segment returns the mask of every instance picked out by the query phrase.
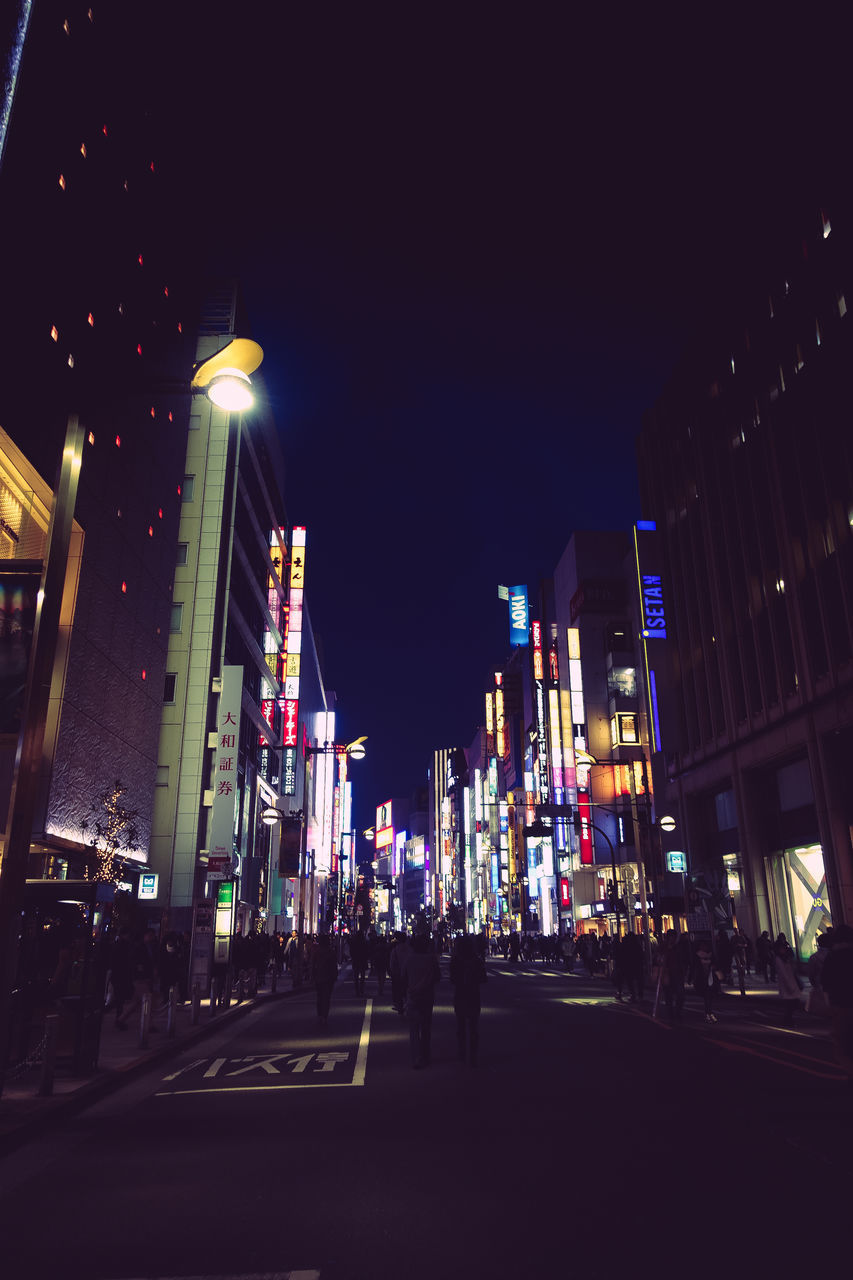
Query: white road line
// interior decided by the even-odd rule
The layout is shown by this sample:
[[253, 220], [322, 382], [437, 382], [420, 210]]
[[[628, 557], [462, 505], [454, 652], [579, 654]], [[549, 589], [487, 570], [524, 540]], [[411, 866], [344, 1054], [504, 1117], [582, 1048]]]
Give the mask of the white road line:
[[373, 1000], [367, 1000], [365, 1007], [365, 1014], [352, 1083], [354, 1085], [363, 1086], [365, 1082], [366, 1067], [369, 1042], [370, 1024], [373, 1005]]

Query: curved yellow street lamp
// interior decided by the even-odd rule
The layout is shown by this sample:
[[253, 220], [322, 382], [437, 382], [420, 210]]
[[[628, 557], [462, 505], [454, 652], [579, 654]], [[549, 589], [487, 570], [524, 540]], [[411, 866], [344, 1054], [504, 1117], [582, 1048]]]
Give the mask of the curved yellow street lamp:
[[260, 365], [263, 359], [263, 348], [251, 339], [235, 338], [219, 351], [194, 367], [191, 382], [191, 391], [205, 395], [216, 405], [225, 410], [235, 412], [243, 411], [251, 407], [254, 401], [250, 376]]

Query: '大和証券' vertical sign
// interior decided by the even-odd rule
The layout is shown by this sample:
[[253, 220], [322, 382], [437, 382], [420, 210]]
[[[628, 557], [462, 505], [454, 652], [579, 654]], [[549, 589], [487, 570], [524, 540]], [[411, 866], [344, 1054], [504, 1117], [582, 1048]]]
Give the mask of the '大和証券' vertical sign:
[[289, 589], [289, 605], [286, 641], [283, 741], [282, 794], [287, 796], [296, 795], [298, 731], [299, 676], [301, 660], [302, 624], [305, 563], [306, 532], [305, 527], [294, 527], [291, 540], [291, 559]]
[[243, 668], [237, 665], [227, 665], [223, 667], [222, 683], [217, 713], [216, 746], [212, 779], [213, 803], [210, 821], [208, 846], [211, 856], [233, 856], [234, 813], [237, 794], [238, 762]]

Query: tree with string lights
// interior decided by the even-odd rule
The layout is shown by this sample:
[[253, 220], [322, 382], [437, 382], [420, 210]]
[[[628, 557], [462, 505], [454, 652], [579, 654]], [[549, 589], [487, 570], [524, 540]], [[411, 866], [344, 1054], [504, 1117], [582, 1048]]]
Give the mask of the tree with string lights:
[[138, 809], [127, 809], [122, 801], [127, 789], [117, 779], [112, 787], [101, 794], [93, 804], [88, 817], [82, 824], [85, 843], [91, 852], [88, 862], [87, 877], [97, 882], [117, 885], [121, 879], [121, 857], [138, 850]]

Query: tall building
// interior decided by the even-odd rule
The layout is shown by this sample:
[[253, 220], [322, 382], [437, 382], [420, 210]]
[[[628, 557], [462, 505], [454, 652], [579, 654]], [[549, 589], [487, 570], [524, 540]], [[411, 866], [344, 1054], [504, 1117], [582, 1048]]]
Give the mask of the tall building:
[[853, 437], [850, 433], [853, 277], [853, 228], [847, 210], [819, 210], [769, 280], [748, 282], [743, 300], [727, 299], [644, 421], [639, 447], [642, 505], [660, 543], [660, 597], [674, 705], [661, 717], [656, 779], [682, 824], [693, 885], [723, 921], [732, 916], [752, 935], [763, 929], [785, 933], [805, 959], [828, 924], [853, 920], [853, 791], [848, 784], [853, 766]]

